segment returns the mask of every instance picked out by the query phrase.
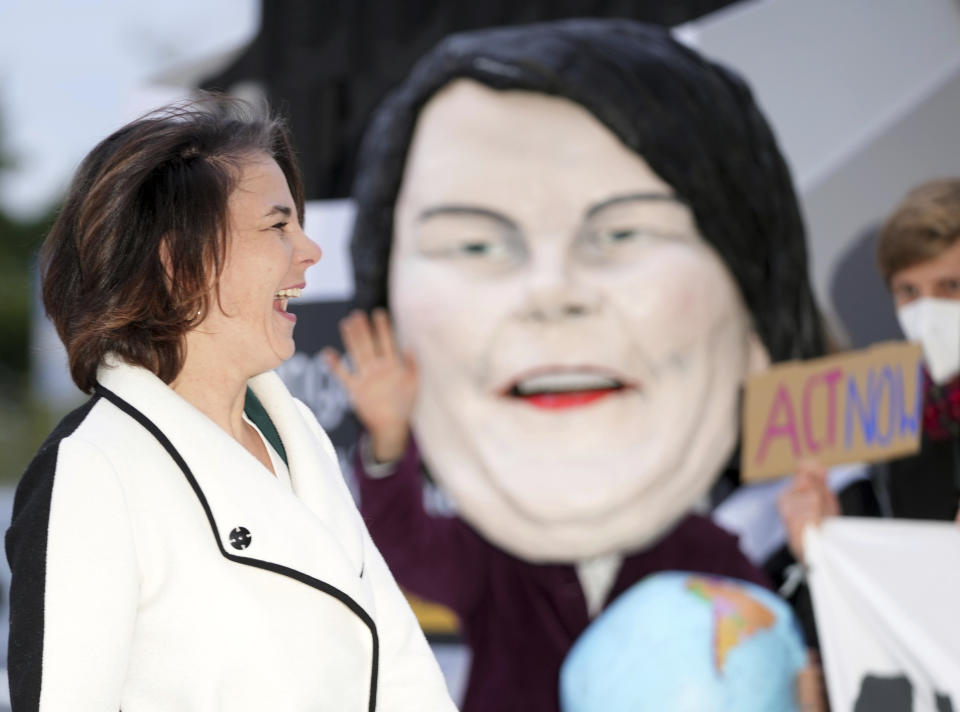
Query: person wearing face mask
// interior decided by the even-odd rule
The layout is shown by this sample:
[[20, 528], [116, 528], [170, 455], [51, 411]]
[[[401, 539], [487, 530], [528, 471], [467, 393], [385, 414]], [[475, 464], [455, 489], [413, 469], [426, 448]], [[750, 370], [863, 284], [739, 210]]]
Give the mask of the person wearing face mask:
[[917, 473], [911, 474], [911, 482], [905, 483], [897, 466], [891, 470], [888, 485], [894, 515], [916, 518], [947, 518], [956, 513], [956, 502], [950, 502], [949, 495], [960, 493], [960, 320], [960, 177], [930, 181], [913, 189], [888, 219], [878, 243], [878, 262], [884, 277], [891, 290], [899, 322], [906, 338], [921, 343], [925, 360], [923, 425], [924, 441]]
[[890, 290], [900, 325], [907, 339], [921, 343], [924, 358], [923, 389], [923, 426], [920, 452], [872, 466], [868, 492], [861, 486], [835, 494], [826, 484], [827, 469], [815, 461], [802, 463], [792, 484], [782, 493], [778, 504], [788, 535], [790, 552], [799, 560], [803, 560], [802, 529], [831, 515], [880, 515], [910, 519], [959, 520], [958, 502], [960, 498], [960, 177], [929, 181], [911, 190], [884, 223], [877, 245], [878, 267]]

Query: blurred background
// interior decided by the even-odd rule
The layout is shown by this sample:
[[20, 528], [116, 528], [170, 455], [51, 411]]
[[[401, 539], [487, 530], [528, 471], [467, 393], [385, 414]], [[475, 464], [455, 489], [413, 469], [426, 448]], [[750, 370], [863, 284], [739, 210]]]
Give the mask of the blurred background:
[[[874, 265], [872, 243], [879, 222], [910, 186], [927, 179], [960, 173], [960, 0], [490, 0], [484, 3], [455, 3], [449, 0], [141, 0], [0, 0], [0, 522], [5, 530], [16, 481], [54, 422], [83, 399], [68, 377], [64, 353], [37, 300], [36, 253], [79, 159], [98, 141], [125, 122], [161, 104], [189, 97], [197, 88], [222, 90], [250, 99], [265, 98], [289, 118], [304, 169], [309, 201], [306, 229], [326, 253], [299, 305], [298, 352], [280, 374], [334, 437], [347, 473], [356, 430], [345, 396], [317, 356], [322, 345], [340, 345], [335, 323], [346, 311], [353, 290], [346, 241], [352, 218], [349, 193], [356, 149], [372, 109], [422, 53], [447, 34], [458, 30], [576, 16], [628, 17], [673, 27], [679, 38], [745, 75], [772, 123], [793, 171], [807, 222], [814, 288], [837, 346], [859, 347], [900, 334]], [[417, 609], [438, 650], [455, 638], [455, 624], [442, 611]], [[445, 667], [455, 688], [465, 664], [456, 645]], [[5, 705], [6, 683], [0, 680], [0, 711]], [[5, 677], [6, 643], [4, 633], [0, 663]]]

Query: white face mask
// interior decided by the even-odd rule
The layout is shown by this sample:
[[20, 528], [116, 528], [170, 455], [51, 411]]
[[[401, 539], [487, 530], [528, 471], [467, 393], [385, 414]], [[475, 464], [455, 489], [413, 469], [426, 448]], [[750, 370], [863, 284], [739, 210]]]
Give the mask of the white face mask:
[[925, 361], [932, 380], [938, 384], [944, 384], [960, 372], [960, 301], [951, 299], [933, 298], [922, 298], [909, 303], [897, 310], [898, 319], [904, 333], [909, 340], [918, 342], [922, 345]]

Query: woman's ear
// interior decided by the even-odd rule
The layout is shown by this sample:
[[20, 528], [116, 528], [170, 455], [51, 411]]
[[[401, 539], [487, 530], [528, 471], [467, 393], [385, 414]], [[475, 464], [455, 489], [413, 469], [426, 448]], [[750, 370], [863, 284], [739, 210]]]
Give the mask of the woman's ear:
[[749, 376], [760, 373], [768, 369], [771, 364], [769, 353], [762, 341], [755, 331], [751, 330], [748, 336], [748, 357], [746, 375]]

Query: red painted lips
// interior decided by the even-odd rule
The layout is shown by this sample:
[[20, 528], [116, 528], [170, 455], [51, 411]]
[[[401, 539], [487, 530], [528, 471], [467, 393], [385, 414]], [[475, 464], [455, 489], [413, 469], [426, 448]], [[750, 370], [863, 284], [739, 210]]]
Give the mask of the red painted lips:
[[509, 386], [501, 391], [505, 396], [521, 400], [534, 407], [547, 410], [560, 410], [586, 406], [635, 386], [628, 384], [617, 375], [606, 370], [592, 367], [580, 368], [545, 368], [529, 372], [518, 378]]
[[622, 390], [621, 388], [612, 388], [610, 389], [603, 389], [550, 393], [542, 393], [520, 396], [515, 396], [535, 407], [550, 410], [558, 410], [578, 407], [590, 404]]

